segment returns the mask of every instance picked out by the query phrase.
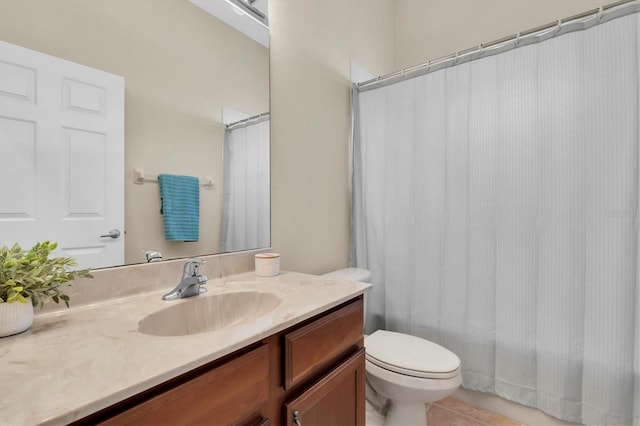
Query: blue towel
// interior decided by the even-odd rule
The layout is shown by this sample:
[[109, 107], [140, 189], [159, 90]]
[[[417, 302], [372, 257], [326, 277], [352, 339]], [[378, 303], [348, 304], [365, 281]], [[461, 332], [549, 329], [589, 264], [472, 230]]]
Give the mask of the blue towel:
[[161, 212], [164, 216], [165, 238], [169, 241], [199, 241], [199, 204], [200, 192], [199, 181], [198, 177], [164, 174], [158, 176], [162, 206]]

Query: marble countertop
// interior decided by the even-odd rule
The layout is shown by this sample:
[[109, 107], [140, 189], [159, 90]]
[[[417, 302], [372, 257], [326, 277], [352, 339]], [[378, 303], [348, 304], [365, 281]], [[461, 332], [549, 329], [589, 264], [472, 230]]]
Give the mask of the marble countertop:
[[65, 424], [84, 417], [163, 382], [260, 340], [340, 304], [366, 291], [371, 285], [352, 281], [328, 280], [312, 275], [284, 272], [279, 276], [267, 278], [257, 277], [251, 272], [208, 281], [208, 293], [197, 297], [210, 297], [221, 293], [239, 291], [261, 291], [275, 293], [283, 300], [274, 311], [253, 321], [199, 334], [169, 337], [147, 335], [138, 331], [138, 322], [147, 315], [177, 303], [189, 303], [192, 299], [164, 302], [160, 296], [169, 290], [156, 291], [36, 316], [32, 327], [24, 333], [0, 339], [0, 425], [48, 424]]

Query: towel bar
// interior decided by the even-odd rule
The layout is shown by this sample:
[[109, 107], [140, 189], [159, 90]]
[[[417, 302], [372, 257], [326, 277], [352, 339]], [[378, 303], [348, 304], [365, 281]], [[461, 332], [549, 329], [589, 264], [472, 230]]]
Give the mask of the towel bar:
[[[134, 168], [134, 183], [137, 184], [142, 185], [145, 183], [158, 183], [157, 174], [155, 177], [149, 176], [145, 176], [143, 169], [138, 168]], [[213, 179], [209, 176], [205, 176], [203, 183], [201, 180], [200, 186], [208, 190], [212, 190], [215, 187]]]

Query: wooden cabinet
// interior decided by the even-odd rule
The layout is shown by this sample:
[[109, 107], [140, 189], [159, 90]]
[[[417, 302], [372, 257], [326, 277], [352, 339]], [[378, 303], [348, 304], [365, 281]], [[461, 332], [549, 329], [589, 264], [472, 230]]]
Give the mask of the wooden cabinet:
[[363, 336], [363, 302], [359, 300], [293, 331], [285, 335], [285, 389], [289, 389], [304, 378], [320, 370], [324, 369], [342, 355], [353, 349], [359, 343]]
[[260, 347], [201, 374], [185, 382], [158, 394], [102, 422], [106, 425], [147, 425], [152, 426], [166, 424], [194, 425], [215, 424], [239, 424], [246, 425], [261, 424], [266, 419], [263, 415], [268, 398], [268, 345], [261, 345]]
[[363, 334], [363, 297], [353, 300], [214, 362], [199, 368], [76, 422], [75, 424], [140, 425], [178, 424], [219, 425], [296, 425], [295, 420], [304, 426], [323, 425], [365, 425], [365, 368]]
[[365, 356], [364, 347], [343, 362], [324, 377], [296, 398], [285, 404], [286, 416], [286, 425], [291, 426], [325, 425], [340, 426], [365, 426], [365, 388], [364, 384], [365, 366]]

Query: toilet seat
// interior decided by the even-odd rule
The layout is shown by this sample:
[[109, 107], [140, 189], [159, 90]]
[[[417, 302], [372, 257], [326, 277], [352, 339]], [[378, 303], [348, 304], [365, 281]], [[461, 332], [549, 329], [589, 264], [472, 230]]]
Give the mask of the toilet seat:
[[452, 352], [433, 342], [414, 336], [383, 330], [379, 330], [365, 338], [366, 359], [377, 366], [395, 373], [418, 378], [437, 379], [450, 379], [460, 374], [460, 359]]

